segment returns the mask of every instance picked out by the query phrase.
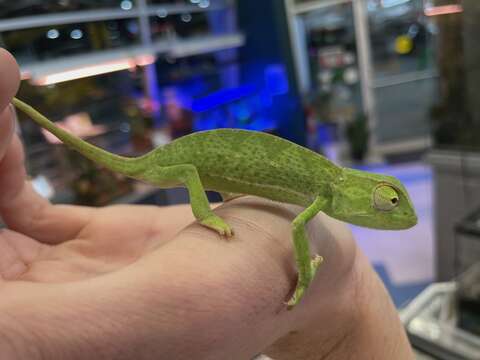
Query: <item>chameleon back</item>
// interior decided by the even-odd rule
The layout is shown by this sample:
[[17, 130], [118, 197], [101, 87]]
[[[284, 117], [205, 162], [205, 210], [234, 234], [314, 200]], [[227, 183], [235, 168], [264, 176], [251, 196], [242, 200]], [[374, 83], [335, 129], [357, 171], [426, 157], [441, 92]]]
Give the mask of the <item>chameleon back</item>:
[[184, 164], [192, 164], [197, 168], [202, 182], [207, 189], [225, 192], [255, 195], [271, 199], [305, 206], [311, 203], [312, 199], [322, 191], [327, 192], [330, 184], [340, 172], [339, 168], [322, 156], [289, 141], [261, 132], [233, 129], [219, 129], [195, 133], [178, 139], [173, 142], [146, 155], [152, 168]]

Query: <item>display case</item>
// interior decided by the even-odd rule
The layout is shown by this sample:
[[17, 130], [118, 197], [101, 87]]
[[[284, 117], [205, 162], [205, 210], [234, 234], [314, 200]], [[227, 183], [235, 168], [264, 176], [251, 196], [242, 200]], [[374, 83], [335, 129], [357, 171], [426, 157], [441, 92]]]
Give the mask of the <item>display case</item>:
[[[201, 119], [207, 117], [192, 110], [192, 103], [228, 87], [240, 87], [238, 77], [224, 75], [238, 64], [237, 48], [244, 45], [245, 39], [235, 24], [236, 2], [231, 0], [166, 1], [125, 0], [32, 1], [19, 0], [15, 2], [0, 2], [0, 45], [13, 53], [19, 63], [23, 81], [18, 96], [70, 131], [105, 149], [125, 156], [135, 156], [203, 126]], [[166, 196], [151, 196], [155, 190], [134, 183], [95, 166], [56, 142], [22, 115], [18, 114], [27, 156], [27, 166], [37, 188], [53, 201], [91, 205], [158, 200], [171, 203], [177, 201]]]
[[[303, 94], [309, 111], [315, 113], [314, 117], [320, 122], [351, 123], [357, 119], [366, 119], [370, 134], [369, 143], [371, 159], [376, 161], [397, 157], [416, 158], [432, 145], [432, 120], [431, 113], [436, 104], [440, 86], [436, 59], [440, 46], [446, 49], [462, 45], [457, 42], [439, 42], [439, 22], [457, 15], [448, 13], [443, 15], [437, 7], [437, 3], [425, 0], [367, 0], [363, 1], [343, 0], [285, 0], [288, 11], [292, 44], [294, 50], [299, 87]], [[347, 134], [346, 130], [340, 130], [340, 135]]]

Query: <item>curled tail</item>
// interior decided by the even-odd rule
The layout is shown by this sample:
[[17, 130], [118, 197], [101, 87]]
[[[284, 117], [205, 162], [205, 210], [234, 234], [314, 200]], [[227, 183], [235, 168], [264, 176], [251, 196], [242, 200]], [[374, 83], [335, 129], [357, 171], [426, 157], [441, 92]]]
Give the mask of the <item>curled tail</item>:
[[99, 148], [64, 130], [57, 126], [43, 115], [27, 104], [16, 98], [12, 98], [12, 104], [31, 118], [36, 123], [50, 132], [58, 138], [65, 144], [69, 146], [91, 160], [113, 171], [127, 176], [134, 177], [142, 171], [140, 158], [130, 158], [119, 156]]

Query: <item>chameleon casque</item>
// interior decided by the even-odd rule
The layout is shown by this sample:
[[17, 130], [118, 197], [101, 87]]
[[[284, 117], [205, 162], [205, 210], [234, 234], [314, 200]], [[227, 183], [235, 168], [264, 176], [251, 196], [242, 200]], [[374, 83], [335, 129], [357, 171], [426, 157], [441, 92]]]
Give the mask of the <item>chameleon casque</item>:
[[184, 186], [188, 189], [193, 214], [201, 224], [227, 237], [233, 236], [233, 232], [229, 225], [212, 211], [205, 193], [206, 189], [220, 192], [224, 199], [241, 195], [253, 195], [281, 202], [299, 205], [306, 208], [293, 220], [292, 230], [298, 276], [298, 281], [294, 294], [287, 304], [290, 308], [298, 303], [306, 291], [323, 259], [320, 255], [311, 256], [305, 226], [320, 210], [334, 218], [356, 225], [378, 229], [397, 230], [410, 228], [418, 222], [415, 211], [405, 188], [397, 178], [337, 166], [321, 155], [286, 140], [266, 133], [234, 129], [220, 129], [195, 133], [182, 137], [137, 158], [121, 157], [98, 148], [63, 130], [28, 105], [14, 97], [12, 104], [31, 117], [36, 123], [56, 136], [64, 143], [93, 161], [115, 172], [164, 188]]

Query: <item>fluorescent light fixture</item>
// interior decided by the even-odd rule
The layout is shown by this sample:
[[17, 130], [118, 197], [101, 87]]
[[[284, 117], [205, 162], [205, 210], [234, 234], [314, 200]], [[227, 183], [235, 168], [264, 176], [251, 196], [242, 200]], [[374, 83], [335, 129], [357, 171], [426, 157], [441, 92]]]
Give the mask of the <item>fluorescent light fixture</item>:
[[138, 66], [144, 66], [152, 64], [155, 60], [154, 55], [141, 55], [134, 58], [127, 58], [98, 64], [82, 66], [37, 77], [34, 76], [31, 80], [31, 83], [38, 86], [45, 86], [78, 79], [99, 75], [119, 71], [132, 69]]
[[155, 61], [156, 60], [154, 55], [150, 55], [148, 53], [147, 55], [143, 55], [137, 56], [135, 59], [137, 67], [138, 66], [146, 66], [154, 63]]
[[424, 12], [426, 16], [434, 16], [450, 14], [459, 13], [463, 12], [463, 9], [462, 5], [458, 4], [451, 4], [453, 5], [434, 6], [430, 6], [425, 8]]

